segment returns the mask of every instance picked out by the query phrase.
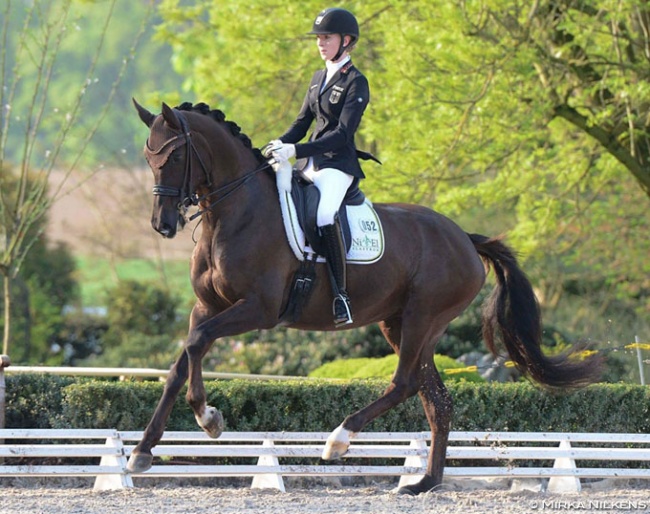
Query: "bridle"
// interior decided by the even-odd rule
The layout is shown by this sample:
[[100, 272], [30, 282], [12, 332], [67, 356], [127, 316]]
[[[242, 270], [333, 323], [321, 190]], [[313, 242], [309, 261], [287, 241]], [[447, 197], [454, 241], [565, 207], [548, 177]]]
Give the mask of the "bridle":
[[258, 173], [268, 168], [270, 164], [266, 161], [250, 172], [224, 185], [219, 187], [204, 195], [200, 196], [195, 192], [190, 191], [192, 180], [192, 153], [196, 156], [206, 179], [209, 189], [213, 186], [210, 174], [192, 139], [190, 129], [186, 119], [179, 110], [173, 109], [181, 125], [181, 132], [165, 141], [158, 150], [151, 150], [148, 139], [146, 143], [145, 152], [148, 160], [150, 155], [161, 155], [166, 148], [173, 145], [163, 163], [180, 147], [186, 146], [184, 177], [182, 189], [155, 183], [152, 190], [154, 196], [180, 197], [180, 200], [177, 207], [182, 217], [191, 205], [195, 206], [207, 199], [216, 195], [222, 195], [206, 208], [198, 211], [189, 218], [189, 222], [209, 211], [244, 185]]

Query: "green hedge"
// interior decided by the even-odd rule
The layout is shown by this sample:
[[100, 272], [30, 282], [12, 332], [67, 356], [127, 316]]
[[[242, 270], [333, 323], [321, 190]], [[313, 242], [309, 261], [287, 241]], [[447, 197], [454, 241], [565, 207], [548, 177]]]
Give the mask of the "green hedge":
[[[579, 432], [617, 432], [650, 433], [650, 389], [642, 386], [619, 384], [599, 384], [569, 395], [552, 395], [527, 383], [481, 384], [460, 382], [448, 384], [455, 406], [452, 430], [564, 431]], [[377, 398], [388, 384], [385, 380], [332, 381], [318, 380], [303, 380], [287, 382], [211, 381], [206, 383], [209, 402], [223, 412], [227, 431], [328, 431], [338, 426], [345, 417]], [[145, 428], [162, 392], [163, 384], [158, 382], [116, 382], [36, 376], [8, 376], [7, 428], [115, 428], [123, 430], [141, 430]], [[376, 420], [367, 427], [366, 431], [408, 431], [427, 430], [428, 426], [419, 400], [413, 398]], [[184, 390], [174, 408], [167, 426], [167, 430], [197, 430], [194, 418], [184, 399]]]
[[52, 428], [57, 417], [61, 412], [63, 401], [63, 393], [66, 387], [76, 383], [80, 384], [82, 380], [69, 377], [61, 377], [36, 374], [32, 375], [10, 375], [6, 377], [6, 412], [5, 423], [7, 428]]

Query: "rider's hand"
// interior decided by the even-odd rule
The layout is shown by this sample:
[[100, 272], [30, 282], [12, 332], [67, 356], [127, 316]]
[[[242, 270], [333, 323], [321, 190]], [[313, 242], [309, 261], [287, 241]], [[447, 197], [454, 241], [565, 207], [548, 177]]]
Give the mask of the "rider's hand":
[[279, 161], [287, 161], [292, 158], [296, 156], [295, 145], [293, 144], [287, 144], [281, 143], [280, 145], [272, 149], [272, 154], [275, 159]]
[[283, 144], [281, 140], [277, 139], [276, 140], [272, 140], [268, 143], [262, 148], [262, 153], [266, 159], [270, 158], [272, 155], [273, 150], [279, 147]]

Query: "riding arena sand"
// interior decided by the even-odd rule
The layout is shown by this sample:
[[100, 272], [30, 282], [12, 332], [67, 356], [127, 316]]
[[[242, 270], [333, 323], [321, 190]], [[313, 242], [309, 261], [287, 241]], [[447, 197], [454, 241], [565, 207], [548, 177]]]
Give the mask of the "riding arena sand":
[[53, 487], [52, 480], [43, 480], [36, 484], [32, 479], [14, 479], [11, 484], [2, 481], [2, 498], [0, 502], [0, 514], [209, 514], [414, 514], [520, 514], [544, 512], [582, 512], [639, 513], [650, 512], [650, 483], [646, 481], [603, 480], [585, 484], [579, 493], [552, 494], [544, 491], [544, 482], [537, 480], [461, 480], [445, 483], [439, 490], [416, 496], [396, 495], [394, 482], [368, 482], [362, 485], [343, 485], [337, 480], [310, 484], [305, 481], [287, 480], [287, 492], [272, 490], [254, 490], [245, 485], [187, 485], [165, 482], [136, 484], [135, 488], [111, 491], [92, 491], [92, 484], [60, 483]]

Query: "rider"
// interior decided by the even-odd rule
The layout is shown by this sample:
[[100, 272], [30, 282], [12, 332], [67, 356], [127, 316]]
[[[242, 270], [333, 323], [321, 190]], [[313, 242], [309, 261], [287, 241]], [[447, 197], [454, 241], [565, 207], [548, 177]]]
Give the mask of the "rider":
[[[346, 250], [337, 213], [349, 188], [365, 177], [357, 158], [375, 158], [355, 148], [354, 136], [369, 101], [369, 88], [367, 79], [352, 63], [349, 53], [354, 47], [359, 37], [359, 25], [353, 14], [343, 8], [330, 8], [323, 11], [316, 17], [310, 34], [316, 35], [319, 52], [326, 66], [313, 75], [301, 109], [296, 119], [284, 135], [269, 144], [270, 152], [277, 161], [284, 161], [296, 156], [298, 160], [297, 167], [315, 184], [321, 194], [317, 212], [317, 226], [325, 244], [334, 295], [333, 308], [335, 325], [353, 323], [349, 297], [346, 291]], [[317, 124], [307, 143], [297, 143], [305, 137], [314, 119]]]

